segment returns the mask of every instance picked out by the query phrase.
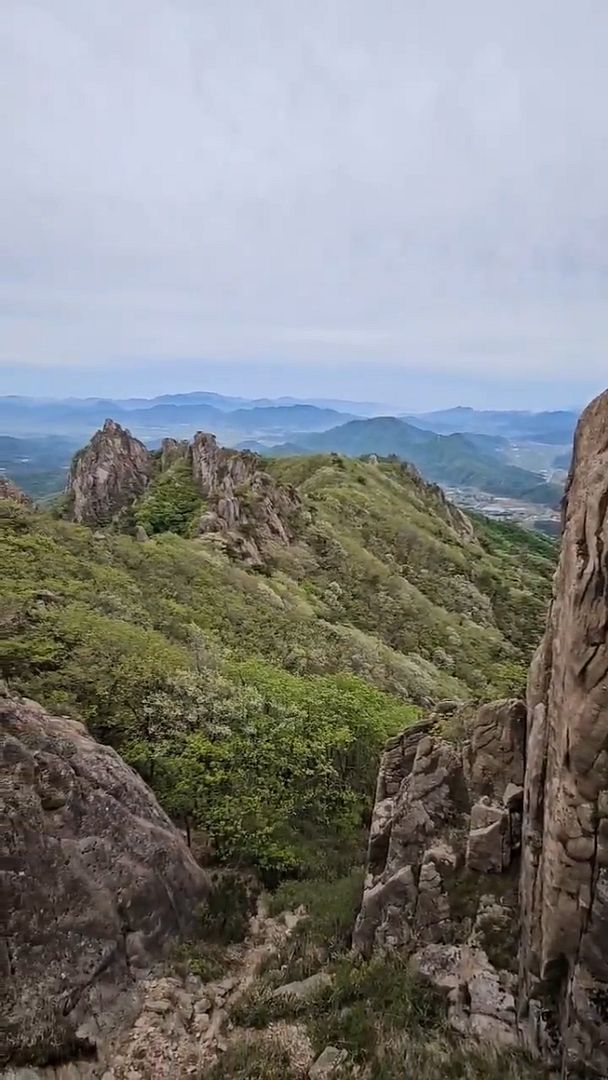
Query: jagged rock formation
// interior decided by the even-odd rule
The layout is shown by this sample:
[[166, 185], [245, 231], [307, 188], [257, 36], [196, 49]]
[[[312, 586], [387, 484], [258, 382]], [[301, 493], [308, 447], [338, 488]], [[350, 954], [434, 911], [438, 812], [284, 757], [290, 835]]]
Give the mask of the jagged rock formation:
[[68, 516], [76, 522], [100, 526], [110, 524], [119, 512], [132, 504], [135, 499], [142, 494], [149, 482], [152, 471], [152, 456], [145, 446], [113, 420], [108, 419], [101, 430], [94, 435], [89, 444], [74, 456], [66, 488], [69, 498]]
[[202, 515], [199, 528], [201, 533], [216, 532], [233, 539], [246, 562], [261, 563], [263, 550], [271, 543], [288, 544], [294, 537], [289, 525], [300, 505], [299, 497], [293, 488], [279, 486], [270, 475], [262, 470], [260, 458], [248, 451], [233, 451], [218, 447], [215, 437], [199, 432], [194, 438], [192, 446], [192, 466], [194, 480], [208, 504], [208, 510]]
[[0, 699], [0, 869], [2, 901], [2, 937], [0, 941], [0, 1066], [57, 1061], [96, 1054], [96, 1047], [137, 1009], [137, 976], [148, 971], [151, 964], [170, 949], [176, 938], [190, 936], [208, 889], [206, 876], [193, 859], [184, 842], [141, 779], [110, 748], [97, 744], [77, 721], [50, 715], [33, 702], [4, 695]]
[[603, 394], [588, 406], [579, 423], [564, 507], [562, 547], [546, 634], [531, 669], [529, 682], [527, 763], [524, 814], [524, 852], [522, 882], [522, 1006], [531, 1037], [551, 1059], [560, 1061], [565, 1075], [573, 1075], [578, 1067], [584, 1075], [608, 1076], [608, 635], [607, 553], [608, 547], [608, 393]]
[[204, 506], [198, 525], [198, 534], [220, 534], [228, 548], [249, 564], [262, 565], [273, 544], [287, 545], [293, 538], [291, 523], [300, 506], [300, 501], [295, 489], [277, 484], [263, 468], [261, 458], [248, 451], [235, 451], [219, 447], [214, 436], [199, 432], [191, 442], [164, 438], [160, 452], [152, 452], [112, 420], [107, 420], [102, 430], [96, 433], [89, 444], [75, 456], [67, 486], [69, 499], [68, 516], [81, 523], [100, 526], [110, 524], [121, 512], [132, 506], [154, 480], [180, 462], [187, 464]]
[[369, 873], [353, 940], [355, 948], [368, 956], [374, 948], [400, 948], [411, 952], [416, 968], [449, 994], [449, 1020], [462, 1033], [482, 1034], [505, 1046], [516, 1042], [515, 1023], [514, 972], [500, 971], [493, 964], [503, 934], [505, 946], [516, 915], [517, 870], [521, 837], [521, 809], [524, 762], [525, 707], [521, 701], [509, 700], [486, 706], [476, 712], [467, 707], [447, 714], [443, 710], [390, 742], [382, 760], [369, 845]]
[[28, 496], [6, 476], [0, 475], [0, 500], [5, 499], [9, 499], [17, 502], [25, 506], [31, 506], [32, 503]]

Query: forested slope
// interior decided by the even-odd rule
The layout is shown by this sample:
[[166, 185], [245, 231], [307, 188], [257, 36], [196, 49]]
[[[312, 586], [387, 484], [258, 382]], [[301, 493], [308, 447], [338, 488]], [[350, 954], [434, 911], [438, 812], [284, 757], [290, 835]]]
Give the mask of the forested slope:
[[[544, 616], [554, 559], [552, 542], [516, 528], [469, 521], [411, 469], [396, 462], [364, 462], [325, 455], [265, 462], [276, 483], [293, 485], [301, 501], [297, 536], [288, 546], [277, 545], [264, 567], [250, 570], [234, 559], [220, 537], [158, 532], [144, 542], [120, 531], [83, 527], [5, 500], [2, 504], [2, 668], [11, 685], [59, 711], [82, 717], [96, 736], [115, 745], [153, 785], [168, 810], [190, 826], [205, 825], [206, 841], [219, 857], [254, 863], [269, 873], [321, 867], [355, 842], [369, 805], [379, 750], [387, 736], [405, 727], [424, 705], [443, 697], [475, 698], [518, 691]], [[155, 485], [144, 496], [149, 508]]]

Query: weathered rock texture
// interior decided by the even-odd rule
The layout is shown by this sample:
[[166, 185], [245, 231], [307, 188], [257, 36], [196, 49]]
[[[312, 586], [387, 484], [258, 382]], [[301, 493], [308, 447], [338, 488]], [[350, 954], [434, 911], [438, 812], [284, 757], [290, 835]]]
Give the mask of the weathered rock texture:
[[51, 716], [31, 701], [0, 696], [0, 894], [2, 898], [0, 950], [0, 1064], [41, 1063], [95, 1053], [95, 1045], [123, 1023], [136, 1006], [136, 976], [143, 973], [180, 938], [192, 934], [199, 909], [207, 894], [207, 878], [192, 858], [184, 842], [141, 779], [111, 749], [97, 744], [77, 721]]
[[390, 742], [382, 760], [369, 845], [369, 872], [354, 935], [354, 947], [368, 956], [374, 948], [399, 948], [412, 954], [414, 966], [448, 995], [450, 1021], [460, 1032], [484, 1036], [503, 1046], [516, 1043], [514, 931], [517, 923], [517, 875], [521, 838], [521, 808], [524, 765], [525, 707], [522, 702], [511, 700], [485, 706], [477, 712], [469, 708], [434, 716]]
[[230, 540], [245, 561], [261, 564], [264, 552], [275, 542], [287, 546], [293, 539], [291, 522], [301, 503], [294, 488], [280, 486], [261, 467], [260, 457], [248, 451], [233, 451], [218, 447], [215, 437], [199, 432], [194, 438], [192, 446], [192, 464], [194, 480], [208, 504], [208, 509], [202, 516], [199, 528], [201, 533], [218, 532]]
[[218, 534], [229, 550], [249, 564], [263, 565], [275, 544], [288, 545], [293, 539], [292, 522], [300, 507], [300, 500], [294, 488], [277, 484], [263, 468], [261, 458], [250, 452], [225, 449], [218, 446], [214, 436], [199, 432], [191, 442], [164, 439], [160, 452], [152, 452], [112, 420], [107, 420], [88, 445], [75, 456], [68, 481], [68, 515], [75, 521], [98, 526], [108, 525], [134, 504], [156, 477], [179, 462], [185, 462], [192, 471], [192, 478], [204, 504], [198, 527], [199, 534]]
[[524, 853], [522, 877], [522, 1008], [532, 1039], [561, 1064], [564, 1075], [608, 1075], [608, 433], [608, 392], [589, 405], [579, 423], [564, 508], [562, 547], [546, 634], [531, 669], [529, 682], [527, 762], [524, 813]]
[[17, 502], [28, 507], [32, 504], [28, 496], [6, 476], [0, 475], [0, 500], [5, 499], [9, 499]]
[[152, 456], [144, 445], [113, 420], [108, 419], [101, 430], [94, 435], [89, 444], [75, 455], [67, 482], [67, 490], [70, 502], [68, 514], [76, 522], [101, 526], [110, 524], [119, 512], [132, 504], [135, 499], [142, 494], [149, 482], [152, 471]]

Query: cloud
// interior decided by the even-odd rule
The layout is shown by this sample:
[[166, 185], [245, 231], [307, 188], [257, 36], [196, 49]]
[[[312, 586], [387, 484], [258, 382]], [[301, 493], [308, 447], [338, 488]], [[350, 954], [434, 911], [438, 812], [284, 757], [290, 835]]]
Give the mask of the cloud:
[[528, 379], [602, 378], [608, 341], [608, 138], [605, 102], [608, 96], [608, 8], [603, 0], [514, 0], [509, 5], [492, 0], [375, 0], [204, 0], [124, 0], [119, 4], [82, 4], [81, 0], [5, 0], [0, 38], [0, 137], [4, 151], [0, 187], [0, 364], [145, 370], [147, 364], [199, 358], [256, 364], [356, 366]]

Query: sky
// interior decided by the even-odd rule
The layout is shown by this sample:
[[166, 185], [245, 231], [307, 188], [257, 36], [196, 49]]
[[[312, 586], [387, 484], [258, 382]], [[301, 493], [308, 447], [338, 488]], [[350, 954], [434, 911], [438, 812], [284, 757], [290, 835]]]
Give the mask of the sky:
[[96, 4], [73, 0], [2, 0], [0, 36], [0, 394], [135, 394], [204, 389], [255, 395], [344, 396], [422, 408], [455, 404], [537, 408], [579, 405], [608, 381], [608, 4], [603, 0], [204, 0], [118, 0]]

